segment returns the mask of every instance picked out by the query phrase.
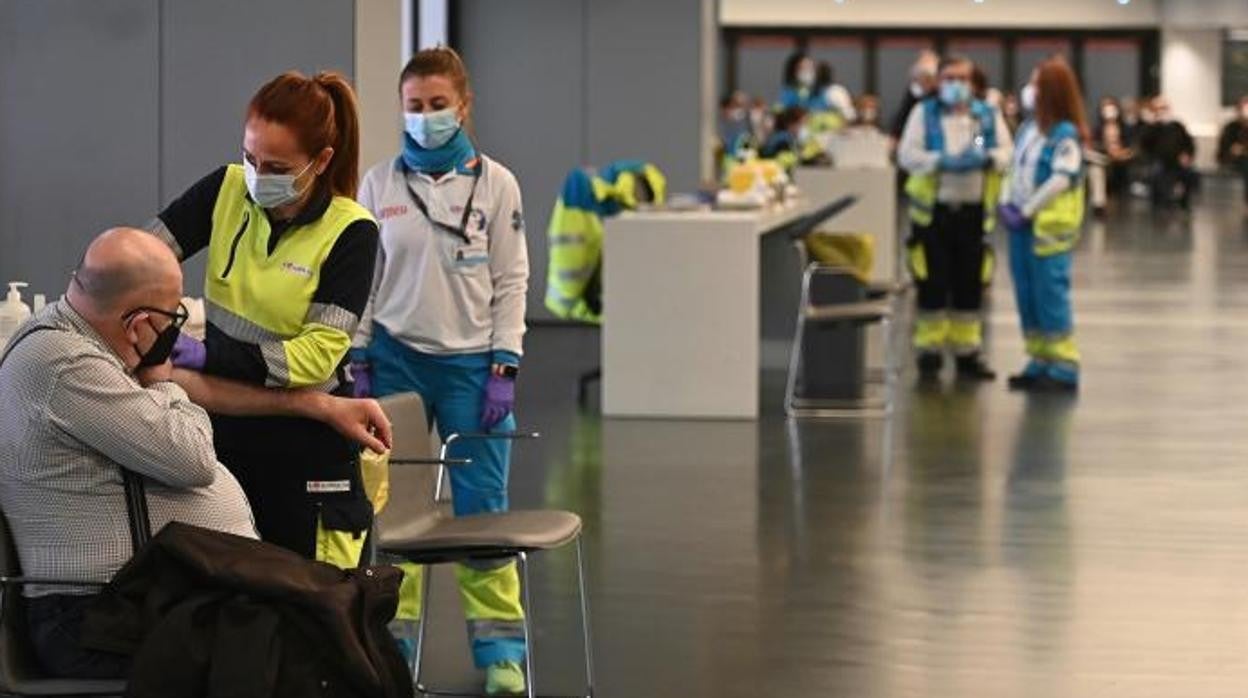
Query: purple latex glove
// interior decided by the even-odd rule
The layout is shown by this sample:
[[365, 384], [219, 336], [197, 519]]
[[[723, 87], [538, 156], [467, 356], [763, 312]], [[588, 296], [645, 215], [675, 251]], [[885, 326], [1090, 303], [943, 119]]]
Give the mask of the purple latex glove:
[[998, 209], [999, 218], [1004, 226], [1011, 231], [1015, 231], [1023, 229], [1028, 225], [1029, 220], [1015, 204], [1011, 203], [1000, 206]]
[[353, 397], [358, 398], [367, 398], [372, 396], [371, 371], [369, 365], [362, 362], [351, 362], [350, 368], [353, 384]]
[[173, 367], [197, 371], [202, 371], [206, 363], [206, 347], [204, 343], [182, 332], [176, 340], [171, 355]]
[[506, 417], [513, 410], [515, 401], [515, 383], [514, 379], [501, 376], [491, 373], [485, 388], [485, 393], [481, 417], [481, 428], [485, 431], [489, 431]]

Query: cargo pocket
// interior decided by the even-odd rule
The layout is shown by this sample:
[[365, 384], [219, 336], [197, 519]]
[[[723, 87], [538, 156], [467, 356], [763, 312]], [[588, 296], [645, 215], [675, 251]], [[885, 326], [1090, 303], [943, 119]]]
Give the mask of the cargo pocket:
[[316, 538], [316, 559], [344, 569], [350, 569], [359, 566], [373, 518], [372, 504], [361, 493], [358, 498], [324, 501], [320, 504]]

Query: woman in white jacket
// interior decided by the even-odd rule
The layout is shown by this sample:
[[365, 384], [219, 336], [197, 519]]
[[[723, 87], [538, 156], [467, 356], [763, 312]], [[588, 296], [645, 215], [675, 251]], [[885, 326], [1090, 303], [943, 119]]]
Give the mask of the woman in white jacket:
[[1075, 341], [1072, 307], [1070, 299], [1072, 252], [1078, 240], [1084, 216], [1084, 166], [1083, 145], [1088, 139], [1083, 103], [1074, 74], [1063, 59], [1049, 59], [1040, 65], [1022, 94], [1023, 107], [1035, 115], [1019, 129], [1008, 185], [1003, 188], [999, 219], [1010, 232], [1010, 261], [1018, 308], [1029, 361], [1023, 371], [1009, 379], [1010, 389], [1053, 392], [1076, 392], [1079, 386], [1080, 353]]
[[[501, 164], [477, 152], [464, 127], [471, 113], [472, 96], [464, 63], [452, 49], [441, 47], [418, 52], [401, 72], [400, 89], [405, 115], [404, 148], [397, 158], [377, 164], [364, 176], [358, 200], [376, 216], [381, 229], [381, 243], [371, 299], [351, 350], [357, 396], [418, 392], [442, 435], [514, 431], [515, 382], [521, 358], [529, 270], [520, 192], [515, 176]], [[517, 573], [514, 561], [456, 566], [476, 664], [487, 671], [487, 694], [520, 693], [526, 688], [522, 665], [526, 656]], [[506, 511], [510, 443], [501, 439], [467, 439], [454, 442], [450, 456], [471, 459], [471, 465], [450, 469], [455, 515]], [[418, 608], [419, 573], [414, 566], [408, 568], [403, 596]]]

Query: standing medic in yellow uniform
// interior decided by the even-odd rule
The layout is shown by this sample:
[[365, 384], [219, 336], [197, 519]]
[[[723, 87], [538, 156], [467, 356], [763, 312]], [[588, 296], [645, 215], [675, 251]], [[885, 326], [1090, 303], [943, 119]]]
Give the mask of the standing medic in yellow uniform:
[[941, 371], [945, 349], [954, 352], [959, 379], [993, 380], [996, 374], [982, 361], [982, 292], [990, 276], [993, 259], [985, 237], [995, 226], [995, 212], [1001, 184], [1001, 174], [1008, 165], [1012, 152], [1011, 136], [998, 110], [973, 98], [971, 84], [973, 64], [966, 58], [950, 57], [941, 62], [939, 94], [920, 101], [910, 113], [898, 147], [898, 164], [909, 173], [906, 185], [913, 234], [907, 244], [911, 271], [918, 287], [918, 311], [914, 339], [921, 376], [932, 378]]
[[[266, 84], [254, 95], [246, 112], [241, 163], [223, 166], [199, 181], [161, 212], [150, 228], [184, 260], [206, 249], [205, 300], [207, 325], [204, 343], [182, 334], [175, 347], [173, 365], [250, 384], [278, 388], [306, 388], [350, 396], [345, 359], [369, 293], [378, 243], [378, 228], [368, 211], [355, 202], [358, 174], [358, 119], [354, 94], [343, 76], [324, 72], [311, 78], [289, 71]], [[217, 455], [240, 482], [252, 505], [260, 537], [305, 556], [350, 568], [358, 563], [373, 512], [360, 483], [357, 446], [323, 423], [292, 417], [234, 417], [212, 414]]]

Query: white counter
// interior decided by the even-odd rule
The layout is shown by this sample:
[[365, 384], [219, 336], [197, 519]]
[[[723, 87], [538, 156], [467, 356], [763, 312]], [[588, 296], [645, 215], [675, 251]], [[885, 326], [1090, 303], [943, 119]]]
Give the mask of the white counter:
[[605, 222], [603, 285], [604, 322], [602, 335], [603, 411], [606, 416], [630, 417], [755, 419], [758, 415], [760, 350], [760, 237], [811, 210], [813, 201], [801, 199], [784, 207], [754, 212], [640, 212], [623, 214]]

